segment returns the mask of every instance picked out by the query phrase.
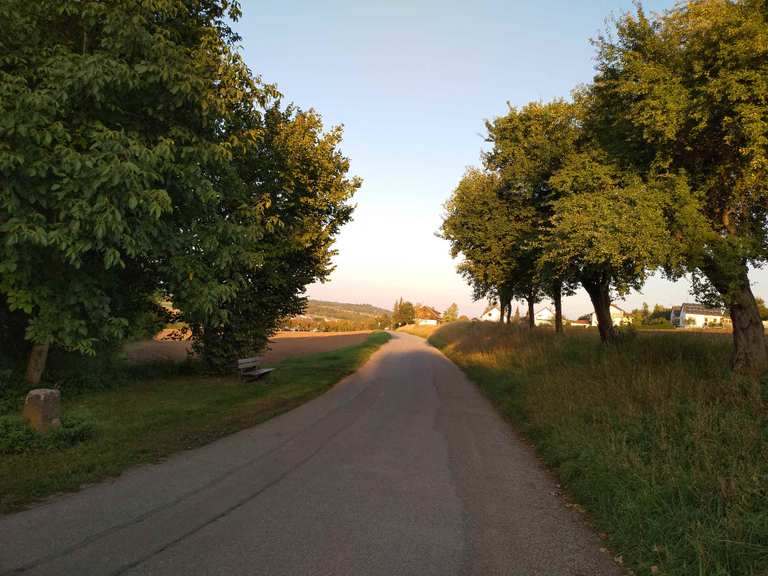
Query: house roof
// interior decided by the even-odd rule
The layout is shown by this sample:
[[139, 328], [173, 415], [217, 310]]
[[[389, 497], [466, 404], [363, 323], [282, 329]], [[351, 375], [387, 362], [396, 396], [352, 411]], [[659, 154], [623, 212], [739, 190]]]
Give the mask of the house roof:
[[724, 317], [725, 315], [722, 310], [715, 308], [708, 307], [700, 304], [694, 303], [683, 303], [680, 311], [685, 311], [686, 314], [713, 316]]
[[498, 306], [496, 304], [492, 304], [486, 307], [486, 308], [481, 315], [482, 316], [483, 316], [494, 310], [498, 310]]
[[419, 306], [415, 311], [415, 319], [436, 320], [440, 320], [441, 316], [435, 309], [428, 306]]
[[627, 312], [623, 309], [617, 305], [611, 302], [610, 307], [620, 311], [622, 314], [627, 315]]
[[544, 306], [534, 313], [534, 316], [537, 316], [543, 312], [547, 311], [551, 314], [554, 315], [554, 311], [548, 306]]

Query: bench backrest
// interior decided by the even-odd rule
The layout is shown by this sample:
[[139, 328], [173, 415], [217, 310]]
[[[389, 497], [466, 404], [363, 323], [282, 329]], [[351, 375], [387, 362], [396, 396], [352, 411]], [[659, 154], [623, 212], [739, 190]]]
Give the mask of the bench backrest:
[[254, 367], [259, 365], [261, 360], [259, 357], [252, 357], [250, 358], [239, 359], [237, 362], [237, 366], [240, 370]]

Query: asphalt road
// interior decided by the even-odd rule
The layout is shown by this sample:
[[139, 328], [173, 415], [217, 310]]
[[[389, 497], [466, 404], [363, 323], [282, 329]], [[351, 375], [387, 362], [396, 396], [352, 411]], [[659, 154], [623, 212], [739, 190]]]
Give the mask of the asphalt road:
[[450, 361], [416, 337], [398, 334], [360, 370], [325, 395], [267, 423], [154, 465], [137, 468], [110, 482], [99, 484], [24, 512], [0, 518], [0, 574], [92, 575], [415, 575], [618, 576], [621, 572], [607, 554], [600, 551], [600, 540], [560, 498], [554, 481], [471, 383]]

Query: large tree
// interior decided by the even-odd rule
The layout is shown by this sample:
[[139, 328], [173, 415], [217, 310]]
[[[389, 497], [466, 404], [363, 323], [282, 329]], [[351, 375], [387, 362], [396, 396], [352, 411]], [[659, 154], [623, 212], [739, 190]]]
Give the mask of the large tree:
[[323, 134], [316, 114], [280, 109], [279, 93], [252, 75], [233, 46], [237, 40], [228, 23], [240, 15], [237, 3], [224, 0], [159, 0], [151, 3], [47, 0], [31, 3], [9, 0], [0, 3], [0, 195], [0, 320], [31, 345], [28, 381], [39, 381], [49, 344], [92, 354], [103, 342], [120, 340], [159, 291], [172, 298], [203, 343], [234, 341], [223, 356], [230, 358], [240, 350], [259, 348], [280, 314], [299, 310], [302, 286], [328, 272], [332, 237], [351, 212], [345, 202], [358, 183], [346, 179], [347, 162], [335, 150], [340, 133]]
[[502, 321], [510, 321], [512, 298], [533, 298], [538, 295], [538, 288], [530, 271], [534, 265], [528, 243], [532, 233], [533, 211], [522, 205], [513, 210], [510, 203], [500, 199], [501, 179], [497, 173], [472, 168], [468, 170], [446, 204], [441, 233], [450, 243], [452, 257], [463, 257], [457, 269], [471, 286], [475, 300], [483, 298], [499, 302]]
[[531, 219], [528, 238], [523, 250], [517, 250], [516, 257], [529, 268], [525, 274], [531, 281], [530, 294], [527, 298], [529, 306], [528, 322], [533, 324], [533, 307], [537, 291], [541, 291], [552, 299], [555, 307], [556, 317], [555, 325], [558, 332], [563, 331], [561, 298], [564, 292], [570, 293], [574, 285], [574, 279], [560, 275], [561, 269], [540, 264], [540, 238], [546, 231], [551, 219], [553, 203], [558, 199], [560, 191], [551, 185], [550, 180], [573, 150], [580, 133], [575, 106], [561, 99], [548, 103], [533, 102], [519, 109], [511, 107], [506, 115], [486, 123], [489, 141], [494, 145], [484, 158], [486, 167], [500, 175], [500, 195], [515, 213], [525, 211]]
[[768, 357], [763, 329], [748, 277], [749, 265], [761, 266], [768, 257], [768, 57], [768, 10], [764, 0], [692, 0], [651, 18], [640, 9], [617, 20], [615, 36], [599, 39], [599, 72], [595, 80], [592, 121], [596, 126], [604, 147], [623, 162], [643, 172], [647, 180], [662, 183], [668, 197], [676, 206], [666, 213], [675, 234], [682, 242], [687, 270], [707, 282], [695, 282], [703, 293], [715, 291], [728, 308], [733, 322], [734, 368], [750, 372], [768, 369]]
[[666, 227], [663, 199], [657, 191], [651, 188], [637, 175], [622, 169], [609, 161], [601, 150], [582, 143], [580, 151], [569, 155], [560, 170], [551, 177], [551, 185], [560, 191], [560, 199], [553, 203], [551, 221], [542, 241], [542, 263], [563, 277], [577, 278], [587, 292], [594, 307], [602, 342], [612, 342], [616, 336], [610, 312], [611, 299], [614, 294], [623, 295], [642, 286], [648, 271], [672, 261], [675, 252]]

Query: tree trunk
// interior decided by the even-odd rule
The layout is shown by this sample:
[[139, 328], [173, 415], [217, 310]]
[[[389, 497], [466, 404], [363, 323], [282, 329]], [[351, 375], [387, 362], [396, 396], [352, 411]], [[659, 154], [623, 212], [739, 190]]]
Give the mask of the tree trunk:
[[594, 282], [582, 282], [582, 284], [589, 295], [598, 321], [598, 328], [602, 342], [607, 344], [615, 342], [616, 338], [616, 333], [610, 313], [610, 307], [611, 303], [610, 298], [609, 284], [603, 280]]
[[528, 323], [529, 329], [533, 329], [535, 327], [534, 310], [534, 300], [531, 296], [527, 299], [528, 309]]
[[46, 364], [49, 347], [47, 342], [43, 344], [35, 343], [33, 346], [29, 356], [26, 373], [26, 381], [29, 385], [38, 386], [41, 380]]
[[732, 363], [734, 370], [741, 372], [748, 372], [761, 373], [768, 370], [768, 353], [765, 340], [764, 329], [751, 289], [748, 285], [740, 291], [740, 293], [729, 308], [733, 326], [733, 341], [734, 345]]
[[562, 282], [555, 282], [552, 291], [552, 298], [555, 309], [555, 327], [556, 333], [563, 333], [562, 301]]
[[725, 274], [721, 268], [714, 263], [710, 263], [703, 271], [728, 305], [733, 327], [733, 343], [732, 366], [735, 371], [746, 373], [761, 373], [768, 370], [768, 351], [763, 327], [755, 299], [750, 286], [746, 264], [742, 266], [738, 272]]

